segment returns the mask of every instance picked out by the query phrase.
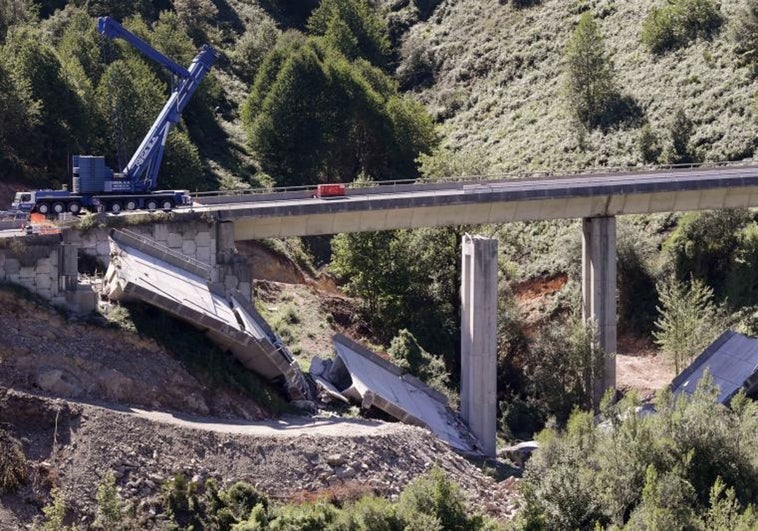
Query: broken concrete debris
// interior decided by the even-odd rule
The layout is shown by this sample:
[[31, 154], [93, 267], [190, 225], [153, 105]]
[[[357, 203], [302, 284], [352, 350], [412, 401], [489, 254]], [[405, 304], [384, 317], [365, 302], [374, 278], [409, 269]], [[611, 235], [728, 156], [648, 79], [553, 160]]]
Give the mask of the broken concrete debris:
[[335, 360], [314, 359], [311, 365], [310, 373], [322, 393], [341, 401], [358, 403], [365, 411], [373, 407], [403, 422], [427, 428], [452, 447], [465, 452], [478, 452], [477, 443], [457, 414], [450, 409], [446, 397], [359, 344], [339, 334], [333, 338], [336, 354]]
[[133, 232], [113, 229], [110, 233], [112, 251], [111, 259], [103, 284], [103, 292], [109, 299], [117, 301], [137, 299], [161, 309], [205, 331], [212, 340], [235, 355], [244, 366], [271, 380], [282, 380], [291, 399], [309, 399], [310, 388], [292, 355], [245, 296], [235, 290], [227, 290], [221, 285], [211, 282], [211, 270], [209, 266]]

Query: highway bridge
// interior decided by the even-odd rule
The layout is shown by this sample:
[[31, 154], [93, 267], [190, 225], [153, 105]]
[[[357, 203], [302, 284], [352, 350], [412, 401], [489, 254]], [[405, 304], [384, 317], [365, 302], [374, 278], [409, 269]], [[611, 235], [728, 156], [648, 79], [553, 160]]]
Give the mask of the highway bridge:
[[[583, 315], [597, 323], [600, 344], [606, 353], [616, 353], [616, 216], [624, 215], [758, 206], [758, 166], [746, 164], [715, 164], [710, 166], [680, 167], [584, 174], [550, 175], [492, 180], [477, 178], [435, 182], [404, 182], [355, 184], [347, 188], [345, 196], [326, 199], [313, 197], [313, 188], [197, 195], [195, 210], [207, 211], [221, 222], [233, 222], [235, 240], [314, 235], [436, 226], [493, 224], [518, 221], [583, 218]], [[595, 392], [598, 399], [606, 388], [615, 386], [615, 359], [607, 357], [604, 377]]]
[[496, 180], [465, 179], [449, 182], [394, 182], [365, 185], [357, 184], [348, 188], [344, 197], [324, 199], [313, 198], [313, 187], [275, 191], [259, 190], [231, 193], [197, 194], [194, 210], [211, 212], [221, 221], [235, 221], [235, 239], [239, 240], [451, 225], [472, 225], [546, 219], [606, 217], [619, 215], [758, 206], [758, 166], [720, 166], [552, 176]]
[[[118, 219], [148, 238], [208, 266], [212, 284], [249, 293], [250, 270], [244, 259], [235, 254], [234, 242], [253, 239], [453, 225], [476, 225], [535, 220], [582, 218], [582, 281], [584, 317], [597, 323], [600, 345], [607, 354], [616, 353], [616, 216], [621, 215], [758, 206], [758, 166], [746, 164], [721, 164], [707, 166], [491, 179], [473, 178], [439, 181], [356, 183], [348, 185], [344, 197], [314, 198], [315, 187], [196, 194], [193, 207], [178, 209], [171, 217], [145, 217], [144, 213], [121, 213], [119, 217], [143, 216], [145, 221]], [[462, 353], [470, 352], [467, 385], [462, 384], [461, 404], [469, 403], [469, 410], [487, 417], [487, 427], [479, 430], [467, 419], [481, 441], [494, 442], [495, 371], [486, 369], [492, 361], [478, 362], [494, 352], [497, 277], [496, 270], [497, 254], [495, 242], [474, 238], [467, 254], [465, 241], [462, 259], [475, 258], [476, 266], [463, 268], [462, 293], [462, 322], [472, 325], [462, 330]], [[35, 292], [56, 297], [58, 284], [67, 290], [76, 286], [76, 253], [88, 249], [104, 261], [112, 261], [112, 242], [99, 226], [88, 231], [63, 230], [60, 253], [55, 253], [53, 240], [42, 246], [29, 245], [28, 265], [10, 250], [0, 251], [2, 279], [26, 285]], [[606, 356], [603, 378], [595, 390], [596, 398], [615, 383], [615, 358]], [[482, 393], [465, 397], [467, 388]], [[126, 283], [129, 271], [122, 271]]]

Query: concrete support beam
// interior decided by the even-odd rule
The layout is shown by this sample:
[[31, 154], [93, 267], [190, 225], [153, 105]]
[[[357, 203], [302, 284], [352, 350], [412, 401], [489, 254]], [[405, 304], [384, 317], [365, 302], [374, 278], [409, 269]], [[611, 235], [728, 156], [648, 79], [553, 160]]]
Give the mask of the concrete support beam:
[[465, 235], [462, 244], [461, 331], [461, 416], [479, 441], [485, 455], [494, 457], [496, 452], [496, 372], [497, 292], [497, 240], [475, 236]]
[[596, 406], [606, 389], [615, 387], [616, 381], [615, 355], [617, 348], [616, 279], [616, 217], [583, 218], [582, 265], [583, 318], [588, 321], [593, 321], [597, 326], [599, 344], [605, 354], [603, 376], [598, 380], [594, 393]]

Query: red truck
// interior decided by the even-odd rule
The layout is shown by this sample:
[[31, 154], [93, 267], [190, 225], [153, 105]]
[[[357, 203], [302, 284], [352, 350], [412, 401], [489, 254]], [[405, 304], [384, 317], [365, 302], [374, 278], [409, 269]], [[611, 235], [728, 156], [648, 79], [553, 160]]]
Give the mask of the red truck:
[[321, 184], [317, 185], [316, 192], [313, 197], [316, 198], [325, 198], [344, 197], [346, 194], [346, 189], [344, 184], [340, 183], [334, 184]]

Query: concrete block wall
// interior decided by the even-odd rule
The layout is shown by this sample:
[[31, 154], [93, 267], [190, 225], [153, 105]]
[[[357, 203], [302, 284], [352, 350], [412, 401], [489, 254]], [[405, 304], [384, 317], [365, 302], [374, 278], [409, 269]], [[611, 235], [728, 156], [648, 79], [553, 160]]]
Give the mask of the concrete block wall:
[[64, 259], [59, 235], [20, 237], [4, 239], [0, 248], [0, 281], [8, 282], [20, 285], [54, 303], [65, 304], [64, 292], [66, 283], [61, 280], [62, 263]]
[[[0, 239], [0, 280], [21, 285], [55, 304], [66, 304], [71, 298], [70, 293], [77, 292], [78, 256], [80, 252], [97, 260], [105, 271], [110, 261], [111, 248], [108, 236], [108, 228], [95, 227], [83, 232], [75, 229], [67, 229], [62, 234], [25, 236]], [[129, 230], [211, 267], [211, 280], [222, 285], [228, 290], [236, 290], [250, 298], [252, 286], [252, 274], [245, 258], [237, 254], [234, 242], [234, 226], [232, 222], [208, 223], [204, 221], [193, 220], [180, 222], [148, 224], [129, 226]]]
[[[124, 228], [145, 237], [211, 267], [212, 281], [220, 283], [230, 290], [235, 289], [250, 297], [252, 286], [252, 276], [245, 259], [237, 254], [234, 244], [234, 228], [232, 222], [209, 223], [205, 221], [193, 220], [128, 226]], [[71, 229], [64, 233], [64, 241], [79, 248], [81, 252], [95, 259], [106, 269], [110, 259], [110, 246], [108, 238], [108, 228], [97, 227], [83, 232]]]
[[[166, 246], [191, 258], [214, 267], [216, 263], [216, 233], [215, 226], [201, 221], [190, 221], [186, 222], [164, 223], [136, 225], [125, 227], [130, 231], [149, 238], [162, 245]], [[66, 231], [64, 235], [64, 242], [77, 246], [82, 252], [94, 258], [106, 268], [110, 260], [110, 246], [108, 238], [108, 228], [102, 228], [96, 227], [83, 232], [72, 229]]]

